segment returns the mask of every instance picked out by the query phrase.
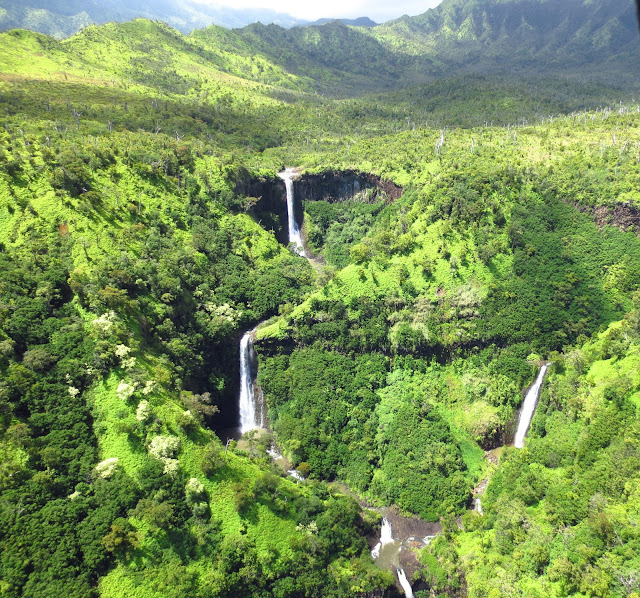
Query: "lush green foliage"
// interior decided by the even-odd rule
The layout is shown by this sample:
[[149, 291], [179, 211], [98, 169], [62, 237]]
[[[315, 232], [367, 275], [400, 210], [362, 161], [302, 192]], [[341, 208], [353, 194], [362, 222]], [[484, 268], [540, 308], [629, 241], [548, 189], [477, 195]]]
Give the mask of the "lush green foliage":
[[[184, 37], [160, 23], [139, 22], [90, 28], [64, 42], [23, 31], [2, 34], [0, 97], [0, 268], [0, 593], [9, 596], [368, 596], [394, 593], [392, 577], [374, 567], [365, 537], [375, 535], [375, 519], [321, 481], [340, 479], [363, 498], [441, 521], [445, 532], [420, 556], [424, 592], [474, 595], [625, 595], [637, 590], [637, 510], [638, 302], [640, 243], [632, 227], [638, 226], [638, 108], [624, 105], [551, 118], [547, 113], [613, 97], [585, 85], [586, 100], [550, 81], [515, 92], [513, 82], [474, 77], [373, 97], [335, 101], [312, 94], [314, 88], [345, 94], [344, 77], [370, 82], [371, 63], [384, 78], [415, 65], [416, 45], [405, 45], [394, 67], [394, 24], [382, 37], [337, 25], [291, 34], [274, 50], [280, 29], [258, 26], [237, 34], [213, 29]], [[307, 241], [319, 259], [311, 264], [278, 243], [280, 187], [274, 174], [287, 163], [307, 172], [370, 172], [404, 187], [403, 197], [389, 205], [308, 200], [304, 206]], [[265, 453], [273, 437], [266, 433], [224, 446], [208, 428], [236, 424], [237, 344], [242, 332], [269, 318], [258, 330], [259, 375], [276, 441], [308, 482], [288, 480]], [[498, 467], [487, 463], [482, 450], [508, 441], [524, 389], [543, 359], [554, 363], [524, 451], [507, 448]], [[455, 524], [479, 481], [492, 473], [482, 516], [466, 513], [463, 532]], [[433, 101], [457, 94], [449, 108], [433, 111]], [[506, 107], [497, 117], [483, 108], [502, 99]], [[433, 129], [428, 123], [476, 126], [469, 129]], [[317, 44], [322, 61], [300, 52]]]
[[[352, 499], [330, 494], [324, 487], [300, 488], [272, 470], [262, 448], [246, 453], [225, 448], [202, 424], [215, 421], [234, 423], [237, 376], [236, 340], [243, 330], [276, 313], [281, 302], [295, 302], [314, 282], [309, 263], [285, 249], [244, 212], [248, 200], [234, 191], [248, 169], [228, 150], [238, 148], [231, 131], [206, 134], [208, 117], [195, 104], [112, 87], [23, 81], [2, 84], [1, 193], [2, 307], [0, 323], [2, 424], [0, 428], [2, 515], [0, 571], [3, 596], [310, 595], [322, 586], [325, 595], [350, 596], [386, 587], [391, 581], [366, 558], [365, 536], [373, 531]], [[226, 118], [216, 108], [216, 122], [243, 125], [232, 97]], [[105, 38], [96, 38], [83, 52], [101, 48]], [[40, 39], [23, 33], [25, 43]]]
[[465, 531], [455, 534], [451, 541], [461, 555], [454, 568], [455, 576], [464, 570], [473, 596], [514, 595], [522, 591], [532, 596], [563, 596], [567, 595], [608, 596], [631, 595], [638, 588], [635, 573], [639, 537], [632, 522], [638, 507], [637, 484], [638, 469], [637, 416], [639, 381], [637, 310], [624, 321], [615, 323], [591, 341], [557, 359], [533, 421], [532, 432], [524, 450], [507, 449], [483, 499], [484, 515], [465, 518]]

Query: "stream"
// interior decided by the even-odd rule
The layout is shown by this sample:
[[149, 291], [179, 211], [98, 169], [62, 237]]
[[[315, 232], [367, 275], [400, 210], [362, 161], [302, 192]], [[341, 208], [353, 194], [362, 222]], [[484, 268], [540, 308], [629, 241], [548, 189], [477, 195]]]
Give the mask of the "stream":
[[[400, 586], [408, 598], [413, 598], [413, 592], [404, 567], [401, 563], [401, 553], [404, 557], [403, 562], [411, 554], [415, 560], [412, 550], [426, 546], [441, 529], [440, 524], [431, 524], [415, 518], [402, 517], [396, 510], [384, 508], [379, 510], [383, 515], [380, 540], [371, 551], [371, 556], [379, 567], [395, 572]], [[266, 429], [268, 425], [263, 396], [256, 384], [257, 370], [257, 358], [253, 345], [256, 329], [252, 329], [242, 336], [239, 347], [240, 374], [239, 409], [239, 428], [240, 434], [257, 429]], [[301, 233], [295, 215], [295, 201], [293, 179], [296, 175], [296, 170], [289, 168], [277, 174], [285, 183], [286, 191], [289, 239], [298, 255], [309, 259], [305, 251]], [[286, 461], [274, 445], [268, 452], [272, 459], [286, 470], [289, 476], [297, 480], [304, 480], [295, 469], [289, 469]], [[399, 528], [395, 533], [392, 524]], [[410, 569], [416, 567], [409, 565]]]

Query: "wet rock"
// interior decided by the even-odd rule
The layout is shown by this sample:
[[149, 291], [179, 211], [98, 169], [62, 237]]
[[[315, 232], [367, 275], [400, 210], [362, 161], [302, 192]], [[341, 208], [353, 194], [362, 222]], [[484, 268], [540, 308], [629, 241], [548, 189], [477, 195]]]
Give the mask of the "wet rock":
[[355, 199], [372, 203], [381, 199], [389, 203], [398, 199], [403, 194], [403, 189], [392, 182], [369, 173], [360, 173], [353, 171], [344, 171], [338, 172], [329, 171], [313, 175], [307, 174], [301, 175], [295, 182], [296, 194], [303, 200], [315, 201], [320, 200], [328, 201], [333, 203]]
[[407, 550], [402, 550], [399, 555], [399, 560], [400, 566], [405, 572], [406, 577], [410, 581], [414, 578], [414, 574], [421, 568], [421, 566], [416, 555], [413, 551]]
[[386, 515], [392, 526], [394, 538], [404, 541], [410, 538], [423, 539], [428, 536], [434, 536], [442, 532], [442, 527], [439, 522], [427, 522], [417, 517], [405, 517], [401, 515], [397, 507], [391, 507], [388, 511]]

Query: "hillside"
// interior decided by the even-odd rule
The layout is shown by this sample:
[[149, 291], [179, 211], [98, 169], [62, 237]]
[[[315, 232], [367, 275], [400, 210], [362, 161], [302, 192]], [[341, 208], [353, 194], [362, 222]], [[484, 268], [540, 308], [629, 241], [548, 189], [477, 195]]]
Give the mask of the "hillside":
[[[306, 29], [256, 25], [233, 31], [214, 26], [185, 35], [164, 24], [145, 20], [91, 26], [64, 40], [20, 29], [0, 35], [0, 403], [0, 594], [12, 598], [298, 597], [397, 597], [411, 584], [414, 597], [575, 596], [635, 596], [638, 583], [640, 267], [640, 112], [633, 94], [634, 45], [627, 2], [568, 4], [559, 13], [551, 2], [451, 2], [421, 16], [367, 29], [334, 22]], [[265, 403], [269, 426], [240, 433], [240, 341], [252, 335], [254, 392]], [[523, 398], [544, 363], [549, 366], [523, 449], [511, 446]], [[300, 224], [307, 260], [289, 243], [292, 221]], [[295, 167], [291, 201], [278, 172]], [[523, 56], [522, 26], [532, 33], [531, 54]], [[382, 542], [391, 525], [394, 542]]]
[[[265, 454], [270, 438], [226, 447], [209, 429], [210, 422], [233, 420], [231, 401], [237, 387], [236, 341], [242, 329], [278, 310], [274, 297], [294, 301], [314, 284], [310, 266], [290, 253], [243, 211], [247, 200], [233, 190], [246, 173], [233, 132], [249, 124], [242, 91], [215, 111], [215, 125], [207, 139], [204, 109], [196, 99], [170, 100], [175, 81], [157, 77], [167, 88], [148, 93], [153, 81], [122, 87], [105, 78], [81, 78], [82, 65], [97, 65], [90, 75], [129, 68], [128, 57], [118, 64], [95, 61], [85, 42], [92, 34], [77, 39], [83, 58], [67, 78], [55, 69], [70, 55], [65, 45], [25, 32], [5, 36], [23, 48], [48, 42], [52, 51], [34, 69], [50, 70], [48, 81], [29, 75], [21, 81], [17, 67], [2, 85], [3, 130], [0, 234], [5, 281], [2, 286], [2, 516], [0, 580], [3, 596], [136, 596], [177, 595], [244, 596], [260, 588], [265, 594], [303, 595], [320, 586], [327, 595], [351, 595], [341, 576], [355, 575], [364, 590], [390, 587], [390, 578], [368, 561], [366, 540], [374, 519], [362, 516], [356, 502], [319, 485], [300, 486], [284, 477]], [[106, 26], [92, 50], [122, 40]], [[149, 26], [158, 43], [168, 44], [165, 27]], [[118, 31], [141, 33], [146, 25], [138, 21]], [[300, 562], [306, 562], [304, 575], [293, 573]], [[331, 530], [340, 521], [340, 538]], [[318, 552], [308, 558], [308, 543]]]
[[467, 2], [446, 0], [436, 8], [416, 17], [406, 17], [368, 29], [348, 27], [336, 21], [311, 30], [297, 26], [287, 31], [272, 25], [267, 27], [252, 25], [238, 32], [254, 46], [291, 72], [313, 72], [321, 66], [330, 67], [333, 77], [325, 80], [315, 75], [324, 92], [360, 94], [373, 88], [397, 88], [465, 74], [487, 74], [511, 77], [557, 76], [578, 82], [619, 86], [636, 89], [639, 55], [633, 0], [598, 1], [585, 3], [580, 0], [569, 0], [560, 4], [535, 0], [500, 2], [495, 0]]
[[12, 0], [4, 0], [0, 14], [0, 30], [4, 31], [16, 28], [27, 29], [50, 35], [58, 39], [69, 37], [89, 25], [128, 21], [138, 18], [163, 21], [185, 34], [195, 29], [207, 27], [213, 24], [230, 28], [241, 27], [254, 22], [277, 23], [285, 27], [302, 24], [303, 21], [275, 11], [255, 9], [251, 10], [217, 6], [188, 0], [138, 1], [135, 6], [121, 0], [84, 1], [76, 0], [53, 1], [33, 0], [20, 1]]
[[497, 58], [507, 59], [507, 68], [515, 64], [527, 66], [544, 64], [546, 70], [574, 64], [606, 64], [608, 57], [635, 51], [637, 47], [637, 33], [634, 22], [635, 10], [634, 2], [627, 0], [617, 0], [613, 2], [584, 2], [580, 0], [569, 0], [558, 4], [539, 0], [508, 2], [485, 0], [466, 2], [450, 0], [420, 16], [407, 17], [381, 25], [375, 33], [389, 40], [389, 44], [404, 43], [403, 51], [415, 53], [431, 52], [460, 65], [468, 64], [495, 70]]

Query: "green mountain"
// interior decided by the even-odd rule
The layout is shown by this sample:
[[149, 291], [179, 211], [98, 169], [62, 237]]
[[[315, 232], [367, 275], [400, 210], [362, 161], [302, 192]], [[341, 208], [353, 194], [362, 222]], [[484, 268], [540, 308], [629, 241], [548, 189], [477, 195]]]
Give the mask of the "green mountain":
[[[640, 451], [640, 210], [639, 115], [632, 78], [634, 49], [627, 3], [448, 3], [421, 16], [368, 29], [335, 22], [308, 29], [253, 25], [236, 32], [214, 26], [184, 35], [164, 24], [141, 19], [90, 27], [62, 41], [22, 29], [0, 34], [0, 515], [0, 594], [11, 598], [338, 597], [400, 596], [403, 574], [416, 597], [571, 596], [633, 596], [638, 594]], [[257, 396], [263, 399], [269, 427], [238, 434], [241, 375], [239, 345], [252, 334]], [[549, 366], [523, 449], [511, 446], [524, 395], [545, 362]], [[290, 221], [281, 170], [295, 166], [292, 218], [301, 226], [306, 259], [288, 244]], [[376, 565], [370, 551], [380, 539], [383, 514], [405, 542], [383, 546]]]
[[185, 34], [197, 28], [202, 28], [214, 24], [230, 28], [241, 27], [254, 22], [277, 23], [286, 27], [305, 23], [288, 15], [265, 9], [236, 9], [187, 0], [158, 0], [138, 2], [133, 7], [128, 3], [121, 0], [70, 0], [58, 1], [27, 0], [23, 2], [14, 0], [5, 0], [0, 9], [0, 30], [19, 28], [29, 29], [50, 35], [59, 39], [71, 36], [90, 24], [104, 24], [108, 22], [122, 22], [137, 18], [144, 18], [163, 21]]
[[302, 73], [329, 66], [332, 75], [323, 86], [325, 90], [340, 89], [355, 93], [377, 88], [395, 88], [465, 73], [519, 76], [556, 75], [578, 80], [619, 85], [633, 85], [637, 80], [638, 50], [634, 3], [630, 0], [600, 1], [584, 3], [580, 0], [571, 0], [560, 4], [540, 1], [478, 2], [447, 1], [417, 17], [406, 17], [368, 29], [350, 28], [336, 21], [314, 29], [296, 28], [286, 31], [274, 26], [252, 25], [238, 32], [259, 50], [290, 71]]
[[[620, 65], [638, 55], [637, 32], [634, 21], [635, 6], [631, 0], [619, 0], [612, 2], [584, 2], [580, 0], [571, 0], [560, 3], [533, 0], [510, 2], [485, 1], [460, 2], [452, 1], [446, 2], [418, 17], [407, 17], [382, 25], [375, 31], [393, 47], [403, 46], [403, 51], [414, 54], [436, 54], [448, 66], [486, 72], [517, 70], [558, 71], [580, 71], [584, 77], [589, 69], [602, 77], [602, 69], [620, 60]], [[627, 62], [628, 73], [636, 72], [632, 62]]]
[[338, 20], [346, 25], [352, 26], [363, 27], [373, 27], [377, 25], [377, 23], [367, 17], [361, 17], [354, 19], [339, 19], [323, 18], [308, 24], [312, 26], [322, 25], [335, 20]]

